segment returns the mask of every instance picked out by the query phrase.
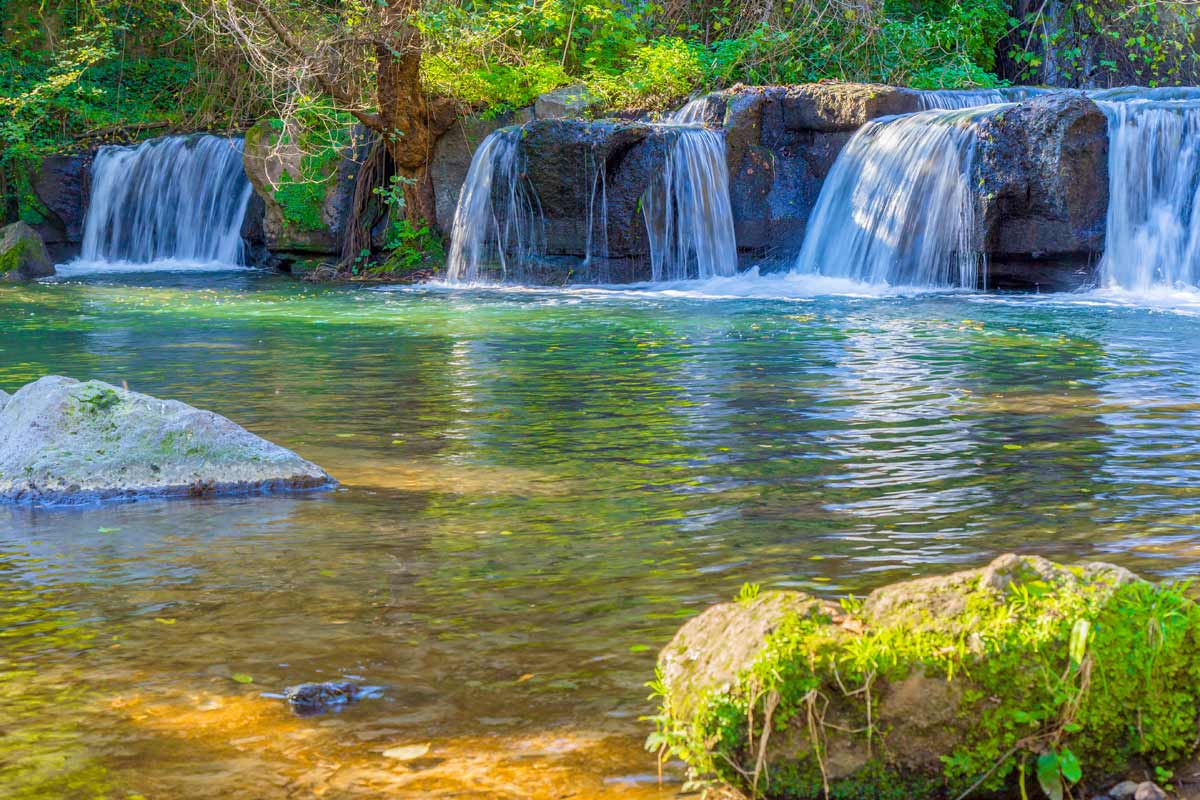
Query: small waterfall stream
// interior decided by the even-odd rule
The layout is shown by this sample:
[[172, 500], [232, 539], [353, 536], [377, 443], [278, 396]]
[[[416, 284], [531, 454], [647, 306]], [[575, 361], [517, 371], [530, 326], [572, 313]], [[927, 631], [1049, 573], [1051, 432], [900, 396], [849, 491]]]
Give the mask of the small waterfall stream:
[[1139, 293], [1158, 288], [1197, 287], [1200, 283], [1200, 214], [1195, 213], [1200, 199], [1200, 91], [1193, 89], [1167, 89], [1159, 90], [1117, 90], [1098, 93], [1093, 96], [1108, 118], [1110, 195], [1107, 215], [1105, 252], [1099, 269], [1103, 285]]
[[967, 180], [975, 150], [977, 122], [1005, 106], [996, 104], [959, 110], [960, 95], [943, 100], [952, 110], [934, 110], [872, 121], [858, 131], [839, 155], [821, 190], [794, 272], [850, 279], [863, 283], [928, 288], [977, 288], [984, 282], [983, 261], [976, 241], [975, 203]]
[[86, 219], [80, 262], [189, 265], [239, 265], [243, 263], [242, 223], [252, 190], [242, 165], [242, 140], [209, 135], [160, 138], [132, 147], [105, 146], [99, 149], [93, 164], [91, 197]]
[[702, 119], [707, 99], [703, 97], [691, 101], [674, 113], [663, 127], [674, 137], [668, 149], [664, 168], [642, 198], [642, 208], [650, 247], [651, 281], [673, 281], [693, 278], [704, 279], [735, 274], [737, 269], [737, 250], [730, 196], [724, 137], [721, 133], [703, 127]]

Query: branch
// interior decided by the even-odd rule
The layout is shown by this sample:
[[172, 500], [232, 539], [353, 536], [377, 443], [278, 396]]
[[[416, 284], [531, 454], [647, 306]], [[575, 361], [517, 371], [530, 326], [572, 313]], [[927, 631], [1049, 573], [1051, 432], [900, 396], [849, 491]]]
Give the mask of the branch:
[[[311, 75], [324, 92], [334, 99], [363, 124], [372, 130], [383, 132], [385, 127], [383, 120], [380, 115], [356, 108], [358, 102], [344, 88], [334, 82], [323, 72], [318, 70]], [[309, 55], [274, 14], [269, 9], [262, 0], [242, 0], [259, 14], [278, 39], [293, 56], [299, 59], [306, 59]]]

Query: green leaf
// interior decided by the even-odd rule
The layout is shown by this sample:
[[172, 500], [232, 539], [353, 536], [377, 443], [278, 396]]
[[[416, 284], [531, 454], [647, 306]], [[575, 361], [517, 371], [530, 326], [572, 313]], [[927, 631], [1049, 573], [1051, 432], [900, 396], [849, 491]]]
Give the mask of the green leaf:
[[1036, 775], [1040, 786], [1049, 800], [1063, 800], [1063, 789], [1060, 771], [1058, 755], [1052, 752], [1048, 752], [1039, 756], [1036, 768]]
[[1090, 622], [1085, 619], [1080, 619], [1075, 622], [1070, 636], [1069, 651], [1071, 661], [1077, 668], [1081, 665], [1085, 656], [1090, 632]]
[[1069, 783], [1074, 784], [1078, 782], [1082, 776], [1082, 769], [1080, 763], [1075, 755], [1068, 749], [1064, 748], [1059, 757], [1059, 767], [1061, 774]]
[[254, 678], [250, 675], [243, 673], [236, 673], [231, 676], [234, 681], [243, 684], [249, 684], [254, 682]]

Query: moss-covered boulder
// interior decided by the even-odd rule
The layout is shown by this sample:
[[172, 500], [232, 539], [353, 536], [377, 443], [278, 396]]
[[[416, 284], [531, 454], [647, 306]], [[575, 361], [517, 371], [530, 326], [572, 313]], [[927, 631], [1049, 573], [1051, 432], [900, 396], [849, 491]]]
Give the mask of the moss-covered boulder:
[[30, 226], [23, 222], [17, 222], [0, 229], [0, 281], [24, 281], [55, 275], [55, 270], [45, 245], [40, 236]]
[[1028, 796], [1057, 795], [1074, 784], [1100, 786], [1136, 758], [1166, 767], [1194, 750], [1200, 698], [1200, 611], [1179, 586], [1158, 586], [1108, 564], [1057, 565], [1042, 558], [1004, 555], [985, 568], [895, 585], [874, 592], [864, 601], [824, 602], [798, 592], [744, 590], [739, 600], [713, 607], [687, 623], [660, 655], [656, 687], [662, 696], [661, 712], [647, 746], [685, 759], [695, 779], [725, 784], [749, 794], [777, 798], [954, 798], [966, 791], [1016, 791], [1023, 781]]
[[271, 251], [286, 253], [340, 254], [343, 229], [352, 211], [357, 172], [371, 144], [367, 132], [361, 127], [348, 125], [344, 128], [318, 132], [300, 130], [297, 125], [287, 129], [279, 119], [268, 119], [257, 123], [245, 133], [244, 168], [256, 194], [262, 200], [261, 244]]
[[176, 401], [162, 400], [97, 381], [82, 382], [52, 375], [29, 384], [0, 401], [0, 503], [63, 504], [154, 496], [201, 496], [329, 487], [335, 484], [323, 470], [290, 451], [254, 435], [224, 417]]

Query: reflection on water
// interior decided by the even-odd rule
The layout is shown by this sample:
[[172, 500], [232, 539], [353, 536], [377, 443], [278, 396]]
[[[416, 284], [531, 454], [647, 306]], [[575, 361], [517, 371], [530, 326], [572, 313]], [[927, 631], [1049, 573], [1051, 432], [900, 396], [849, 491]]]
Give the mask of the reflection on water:
[[[562, 797], [668, 798], [677, 792], [671, 767], [660, 789], [653, 758], [640, 750], [654, 655], [682, 620], [752, 581], [831, 594], [866, 591], [887, 581], [983, 561], [1014, 548], [1065, 558], [1103, 557], [1154, 575], [1192, 575], [1200, 548], [1200, 318], [1087, 298], [1058, 301], [953, 295], [701, 299], [702, 291], [372, 291], [297, 285], [255, 272], [204, 275], [112, 276], [46, 286], [0, 287], [0, 388], [9, 389], [48, 372], [99, 378], [214, 409], [326, 466], [344, 485], [332, 494], [143, 503], [78, 510], [0, 509], [0, 795], [7, 798]], [[387, 689], [334, 715], [297, 719], [271, 694], [289, 685], [346, 676]]]

